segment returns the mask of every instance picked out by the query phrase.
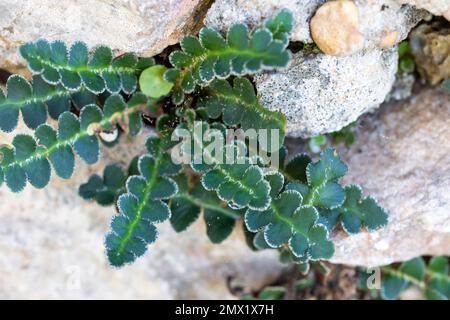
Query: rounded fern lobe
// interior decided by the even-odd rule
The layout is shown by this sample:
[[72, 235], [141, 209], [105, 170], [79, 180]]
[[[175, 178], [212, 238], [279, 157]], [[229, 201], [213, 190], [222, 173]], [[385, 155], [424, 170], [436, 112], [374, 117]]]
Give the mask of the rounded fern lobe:
[[27, 178], [25, 170], [21, 167], [17, 165], [15, 165], [8, 167], [5, 171], [5, 180], [7, 185], [12, 192], [16, 193], [20, 192], [25, 188], [27, 180]]
[[89, 178], [88, 182], [85, 183], [79, 186], [79, 194], [82, 198], [87, 200], [92, 199], [96, 196], [98, 190], [103, 187], [103, 181], [101, 177], [97, 175], [94, 175]]

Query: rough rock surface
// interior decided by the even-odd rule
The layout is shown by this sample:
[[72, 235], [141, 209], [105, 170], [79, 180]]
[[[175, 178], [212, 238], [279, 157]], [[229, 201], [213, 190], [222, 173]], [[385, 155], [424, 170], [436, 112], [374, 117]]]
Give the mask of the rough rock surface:
[[[101, 207], [94, 203], [84, 201], [77, 194], [78, 185], [86, 181], [89, 175], [95, 172], [101, 172], [104, 166], [112, 161], [127, 166], [127, 160], [142, 152], [144, 136], [129, 141], [125, 138], [122, 144], [112, 149], [107, 149], [103, 161], [89, 169], [84, 163], [78, 162], [75, 176], [67, 182], [54, 176], [51, 183], [45, 190], [36, 190], [29, 186], [21, 194], [13, 194], [4, 186], [0, 188], [0, 298], [47, 299], [75, 298], [98, 299], [234, 299], [227, 286], [228, 276], [232, 281], [232, 285], [255, 291], [265, 284], [274, 281], [282, 267], [278, 262], [277, 252], [273, 251], [254, 253], [246, 246], [240, 227], [236, 229], [230, 238], [220, 245], [214, 245], [207, 239], [204, 223], [199, 221], [184, 233], [176, 234], [167, 222], [158, 226], [160, 236], [156, 243], [149, 246], [149, 252], [132, 265], [119, 269], [112, 268], [108, 265], [103, 246], [104, 236], [109, 228], [109, 221], [115, 211], [113, 207]], [[10, 141], [12, 135], [0, 134], [1, 143]]]
[[250, 1], [246, 0], [216, 0], [209, 10], [205, 18], [205, 25], [217, 28], [222, 31], [226, 31], [228, 27], [235, 23], [245, 23], [253, 27], [258, 26], [267, 18], [271, 16], [278, 10], [286, 8], [293, 12], [295, 20], [295, 24], [291, 38], [293, 41], [312, 42], [309, 29], [309, 22], [312, 16], [318, 7], [327, 0], [254, 0]]
[[[311, 18], [319, 7], [327, 1], [321, 0], [251, 0], [216, 0], [206, 15], [205, 24], [225, 31], [232, 23], [243, 22], [253, 26], [258, 25], [266, 18], [270, 16], [277, 10], [281, 8], [288, 8], [293, 12], [296, 23], [291, 37], [293, 41], [312, 43], [309, 25]], [[410, 6], [402, 6], [399, 1], [391, 0], [356, 0], [355, 2], [359, 16], [359, 30], [343, 30], [344, 33], [361, 33], [364, 38], [363, 48], [370, 48], [391, 46], [405, 39], [411, 28], [419, 22], [425, 13]], [[345, 29], [348, 24], [336, 24], [336, 27]]]
[[450, 255], [450, 128], [449, 124], [450, 114], [450, 95], [431, 89], [425, 89], [408, 101], [398, 102], [392, 105], [386, 105], [378, 115], [369, 117], [362, 122], [356, 142], [346, 155], [341, 151], [349, 166], [349, 173], [345, 178], [344, 183], [360, 183], [367, 194], [374, 195], [382, 205], [390, 211], [389, 224], [384, 228], [372, 233], [361, 233], [350, 237], [342, 234], [336, 236], [336, 252], [331, 262], [357, 265], [376, 266], [409, 259], [421, 255]]
[[287, 132], [291, 136], [308, 137], [324, 133], [336, 131], [356, 120], [361, 114], [376, 107], [383, 101], [390, 90], [395, 79], [398, 57], [396, 49], [363, 51], [346, 57], [337, 57], [321, 54], [316, 55], [300, 53], [295, 54], [291, 66], [285, 71], [269, 74], [265, 74], [255, 77], [256, 85], [263, 105], [269, 109], [282, 111], [286, 115], [288, 122]]
[[413, 5], [418, 8], [420, 9], [424, 9], [430, 12], [435, 15], [442, 15], [447, 18], [446, 19], [450, 21], [450, 1], [448, 0], [396, 0], [398, 3], [403, 4], [408, 4]]
[[384, 101], [401, 100], [409, 98], [412, 94], [414, 84], [416, 79], [414, 75], [410, 73], [406, 73], [400, 72], [402, 73], [397, 73], [395, 82], [391, 90]]
[[14, 71], [14, 67], [22, 65], [17, 52], [17, 47], [24, 42], [44, 38], [51, 40], [59, 39], [71, 42], [78, 40], [84, 41], [91, 47], [104, 44], [120, 52], [128, 52], [132, 51], [144, 55], [151, 56], [160, 52], [168, 46], [178, 42], [182, 34], [195, 32], [203, 14], [211, 1], [191, 0], [172, 0], [162, 4], [160, 0], [99, 0], [91, 1], [69, 0], [30, 0], [26, 1], [2, 0], [0, 5], [0, 67]]

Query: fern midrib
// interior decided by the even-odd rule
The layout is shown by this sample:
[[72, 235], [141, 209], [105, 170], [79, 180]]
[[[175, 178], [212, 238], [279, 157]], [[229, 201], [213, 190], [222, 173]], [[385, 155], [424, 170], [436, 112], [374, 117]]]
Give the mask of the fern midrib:
[[231, 61], [240, 56], [246, 56], [252, 58], [263, 58], [268, 56], [268, 54], [263, 54], [267, 52], [257, 52], [249, 50], [250, 49], [241, 50], [227, 46], [224, 50], [211, 50], [205, 48], [206, 52], [199, 56], [192, 56], [191, 54], [192, 59], [192, 63], [188, 66], [183, 68], [177, 68], [180, 70], [180, 74], [177, 85], [180, 85], [181, 80], [187, 72], [191, 72], [196, 68], [204, 61], [208, 58], [213, 57], [218, 58], [223, 57], [229, 55], [235, 57], [229, 60]]
[[386, 273], [397, 277], [408, 282], [410, 282], [419, 287], [423, 289], [425, 289], [426, 285], [425, 282], [419, 280], [399, 270], [386, 266], [381, 268]]
[[202, 208], [218, 212], [228, 217], [232, 218], [236, 220], [240, 219], [241, 217], [240, 215], [231, 210], [227, 210], [227, 209], [215, 204], [203, 202], [201, 199], [196, 197], [191, 194], [187, 193], [178, 193], [172, 198], [177, 198], [185, 200], [201, 208]]
[[[305, 238], [309, 239], [307, 233], [305, 233], [301, 230], [298, 229], [291, 219], [284, 216], [279, 211], [275, 204], [274, 205], [273, 200], [270, 205], [270, 206], [275, 214], [275, 215], [277, 219], [282, 221], [289, 225], [296, 233], [298, 233], [302, 234]], [[301, 207], [300, 205], [299, 209]]]
[[[57, 140], [54, 144], [49, 147], [38, 148], [38, 144], [35, 152], [26, 159], [22, 160], [17, 160], [7, 164], [6, 166], [0, 163], [0, 167], [4, 169], [15, 166], [19, 166], [21, 167], [25, 164], [36, 159], [48, 158], [57, 148], [69, 145], [73, 145], [77, 140], [81, 138], [89, 135], [88, 129], [81, 131], [69, 138], [65, 140]], [[102, 127], [108, 124], [114, 125], [114, 120], [117, 116], [116, 112], [108, 118], [102, 119], [103, 120], [97, 123]], [[122, 112], [120, 112], [120, 116], [131, 114], [137, 111], [141, 108], [141, 104], [131, 108], [126, 109]]]
[[77, 73], [82, 72], [88, 72], [101, 73], [106, 71], [116, 73], [131, 73], [133, 74], [140, 70], [136, 68], [124, 67], [116, 67], [111, 64], [107, 67], [93, 67], [88, 65], [84, 66], [77, 67], [73, 67], [67, 64], [61, 65], [55, 64], [48, 60], [45, 60], [38, 56], [31, 55], [33, 58], [38, 60], [42, 64], [50, 67], [57, 70], [59, 73], [59, 70], [63, 69]]
[[[56, 89], [50, 94], [42, 96], [36, 96], [30, 97], [26, 99], [20, 100], [12, 100], [6, 99], [0, 103], [0, 110], [3, 109], [11, 109], [11, 107], [19, 109], [20, 108], [24, 107], [24, 106], [32, 103], [36, 103], [40, 102], [45, 103], [54, 98], [59, 97], [67, 96], [68, 98], [73, 93], [78, 92], [78, 90], [76, 91], [71, 92], [68, 90], [60, 89]], [[9, 108], [5, 108], [5, 106], [7, 107]]]
[[139, 204], [136, 216], [131, 222], [127, 231], [126, 235], [121, 240], [119, 248], [117, 250], [117, 255], [122, 255], [136, 228], [141, 219], [143, 209], [144, 209], [148, 202], [157, 177], [161, 159], [162, 157], [162, 153], [160, 150], [158, 156], [155, 160], [155, 164], [149, 181], [144, 189], [142, 201]]
[[[382, 266], [382, 270], [387, 273], [395, 276], [412, 283], [422, 288], [422, 289], [426, 288], [426, 283], [425, 281], [421, 281], [397, 269], [387, 266], [383, 267]], [[426, 268], [425, 273], [429, 278], [433, 278], [450, 283], [450, 277], [447, 275], [442, 274], [432, 271], [428, 268]]]
[[283, 114], [279, 112], [274, 112], [267, 109], [259, 103], [257, 98], [256, 103], [249, 103], [244, 101], [238, 97], [234, 95], [228, 95], [214, 90], [213, 95], [214, 95], [225, 100], [230, 100], [242, 106], [247, 110], [251, 112], [255, 109], [261, 112], [259, 114], [263, 120], [276, 120], [280, 129], [284, 132], [286, 122], [276, 116], [280, 116], [284, 118]]

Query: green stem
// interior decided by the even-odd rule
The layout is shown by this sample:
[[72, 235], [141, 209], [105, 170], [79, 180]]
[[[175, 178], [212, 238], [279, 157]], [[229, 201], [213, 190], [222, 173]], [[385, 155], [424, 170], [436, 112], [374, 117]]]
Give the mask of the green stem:
[[[13, 101], [6, 99], [0, 103], [0, 110], [5, 109], [17, 109], [21, 108], [26, 105], [33, 103], [37, 103], [41, 102], [44, 103], [54, 98], [61, 97], [69, 97], [71, 96], [71, 92], [62, 88], [58, 88], [60, 89], [55, 89], [52, 93], [42, 96], [35, 96], [22, 100], [13, 100]], [[75, 91], [73, 92], [77, 92], [79, 91]]]
[[59, 70], [63, 69], [77, 73], [82, 72], [88, 71], [96, 73], [101, 73], [106, 71], [110, 72], [119, 73], [121, 72], [126, 73], [134, 73], [140, 70], [127, 67], [115, 67], [111, 65], [107, 67], [101, 67], [103, 68], [87, 66], [74, 67], [67, 65], [58, 65], [51, 62], [52, 61], [42, 59], [40, 56], [31, 56], [42, 64], [50, 67], [59, 71]]
[[[72, 145], [79, 139], [88, 135], [90, 130], [86, 129], [65, 140], [57, 140], [54, 144], [47, 148], [37, 148], [35, 152], [26, 159], [22, 160], [16, 160], [10, 163], [5, 166], [0, 163], [0, 167], [4, 169], [14, 166], [22, 166], [28, 162], [36, 159], [47, 158], [57, 149], [64, 146], [68, 145]], [[114, 114], [107, 118], [102, 119], [98, 124], [102, 127], [109, 125], [113, 125], [116, 121], [117, 117], [122, 117], [133, 113], [139, 111], [142, 107], [142, 105], [138, 105], [131, 108], [127, 108], [122, 112]]]
[[232, 210], [230, 210], [219, 205], [217, 205], [210, 203], [206, 203], [201, 200], [202, 199], [197, 198], [191, 194], [185, 193], [178, 193], [172, 198], [176, 198], [185, 200], [199, 207], [206, 209], [212, 210], [216, 212], [218, 212], [228, 217], [238, 220], [242, 218], [241, 215], [240, 215]]

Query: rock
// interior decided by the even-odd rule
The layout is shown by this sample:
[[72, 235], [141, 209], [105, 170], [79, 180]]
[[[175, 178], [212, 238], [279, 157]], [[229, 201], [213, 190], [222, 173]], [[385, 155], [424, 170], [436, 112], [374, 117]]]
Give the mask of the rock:
[[33, 0], [25, 1], [3, 0], [0, 5], [0, 67], [13, 72], [18, 71], [23, 62], [20, 58], [17, 51], [19, 45], [27, 41], [34, 41], [40, 38], [51, 40], [60, 39], [71, 43], [77, 40], [85, 41], [91, 48], [100, 44], [108, 45], [119, 53], [132, 51], [144, 56], [152, 56], [160, 52], [168, 46], [177, 43], [183, 34], [196, 32], [202, 20], [203, 15], [211, 1], [191, 0], [171, 0], [164, 5], [158, 0], [97, 0], [93, 1], [67, 0], [54, 1], [50, 0]]
[[396, 49], [363, 51], [346, 57], [336, 57], [322, 54], [314, 55], [300, 52], [294, 55], [292, 63], [287, 70], [275, 73], [259, 75], [255, 77], [256, 86], [263, 105], [271, 110], [282, 111], [286, 115], [288, 122], [287, 133], [291, 136], [309, 137], [339, 130], [355, 120], [362, 114], [376, 107], [383, 101], [390, 90], [394, 81], [397, 68], [398, 55]]
[[397, 38], [398, 40], [399, 35], [398, 31], [394, 30], [395, 31], [386, 31], [382, 38], [381, 38], [378, 46], [380, 47], [378, 48], [386, 49], [391, 47], [397, 43]]
[[413, 5], [418, 8], [420, 9], [424, 9], [435, 15], [439, 15], [437, 16], [443, 15], [446, 19], [450, 21], [450, 4], [449, 0], [397, 0], [398, 3], [402, 4], [406, 4]]
[[[288, 8], [293, 12], [295, 20], [294, 29], [291, 36], [291, 40], [309, 43], [313, 42], [310, 32], [309, 24], [313, 15], [317, 12], [323, 17], [320, 12], [325, 10], [341, 21], [334, 22], [322, 18], [323, 24], [319, 22], [314, 28], [321, 30], [322, 37], [338, 41], [341, 46], [339, 54], [347, 47], [347, 53], [357, 49], [384, 48], [393, 46], [407, 37], [410, 30], [425, 16], [425, 12], [408, 5], [402, 6], [400, 2], [393, 0], [380, 0], [335, 1], [327, 2], [323, 0], [254, 0], [250, 1], [244, 0], [216, 0], [206, 15], [205, 24], [225, 32], [234, 23], [241, 22], [256, 26], [260, 25], [266, 18], [272, 15], [281, 8]], [[345, 11], [330, 9], [334, 7], [352, 8], [344, 15], [339, 13]], [[321, 49], [327, 52], [327, 47]], [[337, 34], [337, 39], [332, 38]], [[325, 33], [328, 29], [330, 34]], [[352, 17], [349, 21], [348, 17]]]
[[334, 1], [328, 2], [319, 7], [312, 18], [310, 24], [312, 38], [317, 46], [326, 54], [338, 56], [351, 54], [358, 51], [363, 47], [364, 41], [364, 37], [359, 31], [359, 14], [358, 9], [354, 2], [349, 0], [344, 0], [340, 1]]
[[442, 81], [442, 80], [450, 78], [450, 28], [440, 23], [435, 23], [431, 24], [423, 24], [418, 27], [411, 33], [410, 39], [411, 48], [418, 70], [422, 77], [426, 78], [431, 84], [436, 84]]
[[281, 9], [286, 8], [293, 12], [295, 20], [295, 25], [291, 37], [292, 41], [298, 41], [312, 43], [309, 28], [309, 22], [316, 9], [327, 0], [254, 0], [250, 1], [246, 0], [216, 0], [209, 10], [205, 18], [205, 25], [216, 28], [224, 32], [232, 25], [236, 23], [244, 23], [252, 27], [261, 25], [264, 20], [273, 15], [277, 11]]
[[380, 204], [390, 210], [389, 225], [373, 233], [364, 232], [350, 237], [341, 233], [335, 235], [336, 253], [330, 262], [366, 266], [377, 266], [389, 264], [396, 261], [405, 261], [417, 256], [426, 255], [450, 255], [450, 127], [448, 123], [450, 116], [450, 95], [440, 92], [436, 89], [425, 89], [409, 100], [385, 106], [378, 115], [365, 118], [360, 125], [355, 144], [345, 153], [344, 149], [340, 151], [349, 166], [349, 173], [344, 179], [344, 183], [357, 183], [363, 186], [365, 193], [375, 196]]
[[[198, 221], [188, 230], [179, 234], [175, 233], [168, 222], [158, 225], [160, 235], [156, 243], [149, 246], [149, 251], [132, 265], [119, 269], [114, 269], [108, 265], [103, 245], [104, 237], [109, 228], [109, 222], [116, 209], [112, 207], [101, 207], [94, 203], [84, 201], [78, 195], [78, 186], [86, 181], [89, 175], [101, 171], [106, 164], [113, 162], [127, 166], [129, 159], [143, 151], [146, 133], [131, 140], [124, 137], [117, 147], [103, 150], [103, 160], [90, 168], [79, 160], [75, 176], [66, 182], [54, 176], [50, 185], [43, 190], [36, 190], [29, 186], [20, 194], [13, 194], [4, 186], [0, 187], [0, 276], [0, 298], [7, 299], [128, 299], [232, 299], [236, 297], [231, 294], [227, 283], [230, 278], [233, 286], [244, 288], [248, 291], [257, 290], [276, 279], [282, 267], [278, 262], [278, 254], [275, 250], [255, 253], [248, 248], [243, 238], [242, 227], [238, 226], [231, 236], [220, 245], [214, 245], [207, 239], [204, 221]], [[2, 143], [11, 141], [12, 135], [0, 134]]]
[[406, 38], [412, 28], [420, 22], [427, 15], [424, 10], [418, 10], [411, 6], [402, 4], [393, 0], [356, 0], [355, 2], [359, 10], [360, 31], [364, 36], [366, 40], [364, 46], [365, 49], [376, 48], [388, 48], [393, 46]]
[[411, 96], [413, 88], [415, 81], [414, 75], [410, 73], [401, 72], [397, 73], [395, 82], [390, 92], [386, 97], [385, 101], [396, 100], [402, 100], [407, 98]]
[[450, 20], [450, 9], [449, 9], [443, 13], [443, 15], [449, 22]]

